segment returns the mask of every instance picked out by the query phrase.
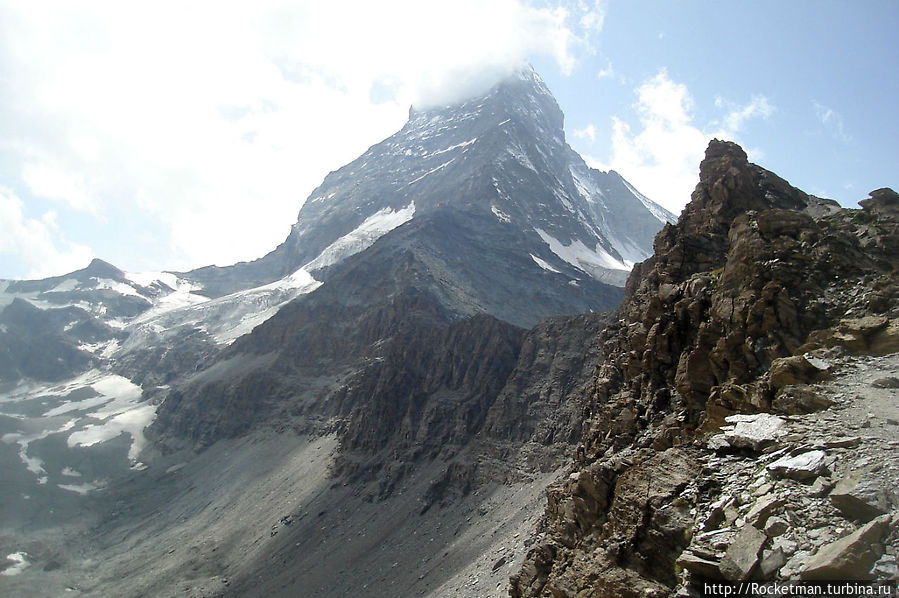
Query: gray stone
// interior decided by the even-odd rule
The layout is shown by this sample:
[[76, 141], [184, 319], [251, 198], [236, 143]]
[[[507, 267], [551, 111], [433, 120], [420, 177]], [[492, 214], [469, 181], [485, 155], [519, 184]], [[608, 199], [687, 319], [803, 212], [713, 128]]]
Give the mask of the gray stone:
[[824, 443], [824, 447], [829, 449], [836, 448], [853, 448], [860, 445], [861, 439], [857, 436], [826, 440]]
[[787, 558], [782, 549], [776, 548], [777, 549], [764, 550], [761, 561], [758, 568], [758, 573], [763, 580], [769, 580], [773, 578], [775, 574], [786, 562]]
[[883, 483], [868, 470], [855, 471], [839, 481], [830, 495], [831, 502], [848, 518], [866, 522], [889, 511], [891, 502], [889, 494]]
[[735, 415], [726, 417], [725, 421], [735, 424], [733, 429], [725, 432], [725, 438], [730, 445], [736, 448], [747, 448], [758, 451], [777, 440], [777, 432], [785, 422], [782, 418], [766, 413], [750, 415]]
[[809, 489], [809, 495], [813, 497], [820, 498], [826, 496], [829, 491], [833, 488], [833, 483], [824, 477], [818, 477], [814, 482]]
[[882, 388], [891, 389], [899, 388], [899, 378], [892, 376], [888, 377], [880, 378], [871, 383], [871, 386], [878, 388]]
[[719, 452], [731, 448], [730, 444], [727, 440], [724, 434], [717, 434], [710, 437], [707, 442], [707, 448], [714, 452]]
[[827, 471], [825, 459], [826, 455], [823, 451], [817, 450], [813, 450], [794, 456], [786, 456], [768, 465], [767, 470], [773, 474], [782, 477], [786, 477], [800, 481], [811, 480], [818, 476], [826, 473]]
[[723, 579], [719, 567], [719, 562], [696, 554], [688, 550], [683, 552], [676, 562], [676, 565], [681, 567], [700, 577], [719, 580]]
[[789, 529], [789, 524], [783, 518], [777, 517], [770, 517], [765, 525], [764, 530], [766, 534], [769, 538], [774, 538], [780, 536]]
[[766, 495], [756, 501], [745, 517], [746, 523], [760, 529], [764, 527], [768, 518], [775, 510], [784, 505], [784, 499], [775, 495]]
[[744, 581], [749, 579], [758, 564], [758, 554], [767, 538], [765, 534], [751, 525], [745, 525], [728, 548], [719, 568], [724, 578], [729, 581]]
[[884, 548], [881, 542], [888, 532], [890, 517], [885, 515], [868, 523], [854, 532], [832, 543], [823, 546], [806, 564], [799, 573], [802, 580], [824, 580], [835, 579], [858, 580], [871, 579], [870, 570], [883, 554]]

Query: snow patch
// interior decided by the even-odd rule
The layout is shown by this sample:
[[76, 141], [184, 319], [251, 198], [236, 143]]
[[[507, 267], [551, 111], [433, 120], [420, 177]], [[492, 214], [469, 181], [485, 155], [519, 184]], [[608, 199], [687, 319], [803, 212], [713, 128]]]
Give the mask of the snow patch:
[[475, 138], [450, 146], [444, 149], [433, 152], [431, 156], [437, 155], [451, 151], [458, 148], [465, 147], [474, 143], [478, 140], [476, 136]]
[[529, 254], [532, 259], [533, 259], [535, 263], [543, 269], [555, 273], [562, 273], [556, 269], [551, 266], [545, 261], [538, 257], [532, 254]]
[[92, 482], [88, 482], [81, 484], [56, 484], [61, 489], [81, 495], [86, 495], [90, 492], [104, 487], [102, 485]]
[[399, 188], [401, 189], [406, 188], [432, 174], [444, 168], [453, 162], [456, 158], [453, 158], [448, 161], [426, 172], [425, 173]]
[[129, 409], [111, 417], [102, 424], [88, 425], [82, 429], [71, 434], [66, 441], [70, 449], [79, 446], [87, 447], [110, 440], [124, 433], [131, 435], [132, 442], [128, 452], [128, 460], [135, 461], [146, 444], [144, 429], [155, 419], [156, 409], [154, 405], [144, 405]]
[[14, 576], [20, 574], [31, 565], [27, 559], [28, 554], [23, 551], [10, 554], [6, 556], [7, 561], [11, 561], [12, 565], [10, 565], [0, 573], [3, 576]]
[[570, 165], [569, 170], [575, 186], [579, 194], [588, 202], [594, 204], [598, 203], [604, 206], [604, 195], [602, 191], [589, 176], [588, 173], [582, 173]]
[[[609, 281], [609, 277], [607, 271], [611, 270], [625, 273], [630, 270], [630, 266], [612, 256], [598, 244], [592, 250], [579, 239], [572, 241], [569, 245], [565, 245], [541, 229], [535, 228], [534, 230], [549, 247], [551, 251], [564, 261], [588, 274], [596, 280]], [[617, 280], [620, 276], [616, 275], [613, 279]]]
[[97, 279], [97, 284], [95, 288], [99, 290], [112, 290], [122, 295], [138, 296], [145, 299], [147, 298], [142, 295], [133, 287], [127, 284], [110, 279]]
[[74, 290], [79, 286], [79, 282], [75, 279], [66, 279], [55, 287], [46, 292], [51, 293], [55, 293], [70, 292]]
[[503, 222], [507, 223], [511, 223], [511, 217], [505, 213], [495, 206], [491, 204], [491, 210], [496, 217], [498, 219]]
[[61, 474], [67, 477], [80, 477], [83, 475], [79, 471], [67, 466], [62, 469]]
[[621, 178], [622, 181], [627, 188], [644, 206], [651, 214], [663, 224], [668, 223], [674, 224], [677, 220], [676, 216], [651, 200], [638, 191], [629, 183], [625, 179]]
[[414, 200], [406, 207], [395, 211], [390, 208], [384, 208], [369, 217], [355, 229], [332, 243], [326, 248], [314, 259], [302, 267], [301, 271], [312, 272], [338, 263], [351, 256], [368, 248], [384, 235], [412, 219], [415, 212]]
[[168, 287], [173, 290], [177, 289], [179, 285], [183, 283], [174, 273], [168, 272], [145, 272], [135, 273], [125, 272], [125, 278], [141, 287], [151, 287], [155, 285], [163, 285]]

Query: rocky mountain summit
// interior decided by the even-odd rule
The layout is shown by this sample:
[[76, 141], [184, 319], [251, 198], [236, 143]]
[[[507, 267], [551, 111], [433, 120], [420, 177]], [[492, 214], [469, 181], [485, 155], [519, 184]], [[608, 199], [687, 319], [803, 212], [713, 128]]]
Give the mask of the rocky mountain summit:
[[538, 537], [520, 572], [512, 577], [511, 596], [643, 596], [692, 595], [694, 583], [709, 580], [860, 578], [893, 578], [899, 546], [894, 481], [899, 465], [889, 432], [899, 416], [894, 389], [895, 357], [876, 358], [899, 350], [899, 196], [889, 188], [876, 191], [855, 211], [804, 194], [773, 174], [748, 162], [744, 151], [732, 143], [714, 141], [709, 146], [692, 199], [676, 225], [668, 225], [656, 236], [654, 256], [636, 267], [628, 282], [626, 299], [600, 337], [605, 357], [595, 376], [584, 416], [584, 432], [569, 477], [547, 489], [548, 503]]

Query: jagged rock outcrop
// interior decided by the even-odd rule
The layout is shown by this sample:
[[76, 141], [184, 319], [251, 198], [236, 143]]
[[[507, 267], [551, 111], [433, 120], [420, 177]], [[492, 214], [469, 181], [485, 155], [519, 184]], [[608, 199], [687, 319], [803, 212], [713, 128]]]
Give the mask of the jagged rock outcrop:
[[[732, 143], [712, 141], [700, 169], [700, 181], [678, 223], [666, 226], [655, 239], [655, 256], [635, 267], [627, 286], [627, 297], [601, 338], [606, 358], [596, 373], [592, 397], [586, 410], [585, 431], [570, 478], [548, 489], [548, 504], [540, 539], [511, 585], [511, 596], [667, 596], [682, 582], [675, 564], [699, 526], [714, 531], [727, 515], [721, 506], [709, 524], [696, 521], [698, 509], [720, 495], [721, 483], [710, 474], [705, 435], [719, 430], [728, 416], [772, 411], [772, 404], [789, 412], [815, 410], [814, 400], [801, 409], [783, 398], [798, 385], [825, 380], [828, 368], [819, 366], [829, 346], [878, 355], [899, 349], [894, 331], [899, 319], [899, 219], [895, 216], [899, 198], [892, 190], [878, 190], [857, 210], [840, 209], [835, 203], [806, 195], [772, 173], [750, 163], [742, 149]], [[771, 553], [764, 565], [758, 533], [747, 531], [722, 570], [719, 556], [699, 548], [679, 560], [707, 577], [745, 578], [764, 570], [775, 576], [779, 557]], [[725, 440], [718, 450], [761, 450], [764, 444], [733, 447]], [[633, 482], [636, 475], [651, 480], [657, 491]]]

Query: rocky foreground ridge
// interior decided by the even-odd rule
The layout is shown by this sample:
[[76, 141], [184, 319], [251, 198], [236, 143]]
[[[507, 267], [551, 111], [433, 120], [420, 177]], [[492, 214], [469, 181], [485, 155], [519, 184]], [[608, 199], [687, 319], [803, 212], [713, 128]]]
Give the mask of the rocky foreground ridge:
[[510, 596], [647, 596], [692, 595], [703, 580], [896, 578], [899, 549], [899, 501], [895, 489], [899, 463], [896, 441], [899, 359], [899, 320], [899, 195], [889, 189], [876, 190], [856, 211], [807, 195], [770, 172], [749, 163], [743, 150], [733, 143], [713, 141], [701, 165], [699, 183], [677, 225], [667, 225], [655, 239], [655, 255], [635, 268], [628, 282], [626, 299], [600, 337], [605, 359], [596, 372], [584, 413], [583, 435], [569, 476], [547, 489], [548, 505], [534, 544], [511, 584]]

